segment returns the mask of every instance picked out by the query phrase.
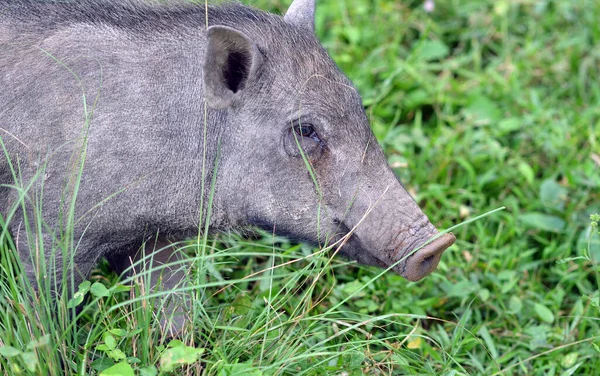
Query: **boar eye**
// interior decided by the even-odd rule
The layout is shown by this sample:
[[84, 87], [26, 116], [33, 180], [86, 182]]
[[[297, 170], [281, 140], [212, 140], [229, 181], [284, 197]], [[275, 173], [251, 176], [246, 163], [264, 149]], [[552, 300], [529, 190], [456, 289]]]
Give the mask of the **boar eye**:
[[308, 122], [301, 122], [299, 119], [293, 122], [292, 127], [286, 129], [284, 140], [284, 147], [288, 155], [294, 157], [300, 157], [304, 155], [308, 156], [311, 161], [316, 161], [321, 155], [326, 146], [325, 144], [316, 131], [314, 125]]
[[319, 137], [311, 124], [299, 124], [295, 125], [294, 130], [296, 134], [302, 137], [310, 138], [316, 141], [320, 141]]

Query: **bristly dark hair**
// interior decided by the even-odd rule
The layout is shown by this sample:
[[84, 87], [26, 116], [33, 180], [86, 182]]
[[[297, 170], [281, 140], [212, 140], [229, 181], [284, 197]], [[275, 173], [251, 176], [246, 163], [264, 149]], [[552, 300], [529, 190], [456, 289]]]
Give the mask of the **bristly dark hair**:
[[[79, 24], [84, 24], [124, 31], [134, 38], [154, 38], [169, 35], [179, 37], [197, 36], [198, 32], [206, 28], [206, 6], [202, 3], [191, 3], [178, 0], [170, 0], [164, 3], [140, 0], [0, 0], [0, 25], [7, 25], [18, 33], [31, 33], [40, 37], [53, 34], [56, 30]], [[314, 68], [322, 64], [328, 65], [329, 61], [323, 48], [311, 32], [287, 23], [279, 16], [233, 1], [217, 5], [208, 4], [208, 26], [217, 25], [229, 26], [245, 33], [256, 41], [258, 46], [280, 46], [286, 43], [294, 48], [277, 50], [283, 60], [292, 63], [297, 60], [312, 59]], [[318, 50], [321, 58], [313, 56]], [[304, 50], [312, 53], [297, 53]], [[298, 67], [304, 66], [298, 62]]]
[[[205, 25], [205, 5], [176, 1], [165, 4], [131, 0], [20, 0], [16, 2], [9, 0], [0, 0], [0, 20], [11, 23], [21, 23], [24, 27], [35, 24], [37, 28], [44, 28], [50, 30], [69, 24], [77, 23], [102, 24], [112, 27], [141, 31], [151, 29], [157, 31], [172, 29], [174, 25], [197, 28]], [[280, 18], [266, 12], [235, 2], [208, 6], [208, 17], [209, 25], [217, 23], [225, 25], [264, 24], [276, 24], [280, 22]]]

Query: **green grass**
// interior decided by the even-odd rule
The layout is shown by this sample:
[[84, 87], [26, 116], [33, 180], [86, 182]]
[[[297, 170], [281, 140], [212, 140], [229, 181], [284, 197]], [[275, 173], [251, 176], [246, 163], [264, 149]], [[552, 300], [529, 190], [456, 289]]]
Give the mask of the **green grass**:
[[[92, 275], [90, 289], [81, 291], [90, 298], [77, 323], [69, 319], [68, 298], [59, 299], [57, 315], [47, 294], [28, 297], [31, 291], [5, 246], [0, 259], [0, 293], [0, 374], [96, 374], [114, 364], [122, 369], [111, 374], [135, 375], [172, 374], [239, 375], [412, 374], [443, 375], [591, 375], [600, 368], [600, 233], [590, 215], [600, 212], [600, 5], [596, 0], [548, 1], [437, 0], [434, 13], [424, 13], [421, 1], [347, 0], [318, 4], [317, 31], [324, 45], [361, 92], [375, 131], [399, 177], [438, 228], [447, 228], [499, 207], [507, 209], [456, 229], [457, 242], [445, 255], [437, 271], [419, 283], [410, 283], [398, 276], [372, 268], [359, 267], [337, 257], [266, 234], [250, 240], [228, 235], [186, 246], [198, 255], [194, 277], [192, 320], [180, 343], [164, 337], [150, 309], [154, 301], [139, 294], [144, 284], [128, 289], [103, 265]], [[283, 13], [289, 1], [263, 0], [249, 2], [257, 7]]]

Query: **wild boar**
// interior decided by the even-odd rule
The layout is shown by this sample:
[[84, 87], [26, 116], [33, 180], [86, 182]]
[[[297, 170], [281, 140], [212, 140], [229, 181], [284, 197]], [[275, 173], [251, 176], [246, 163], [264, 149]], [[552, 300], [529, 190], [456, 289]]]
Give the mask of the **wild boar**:
[[[411, 255], [412, 251], [439, 233], [393, 174], [369, 124], [359, 94], [316, 39], [314, 32], [315, 0], [294, 0], [284, 18], [236, 3], [214, 6], [181, 3], [162, 5], [130, 0], [30, 1], [0, 1], [0, 123], [2, 154], [0, 158], [0, 211], [30, 278], [35, 281], [37, 260], [43, 259], [60, 280], [65, 256], [73, 259], [76, 281], [86, 277], [100, 258], [105, 257], [118, 269], [124, 269], [143, 242], [154, 235], [175, 240], [193, 236], [206, 227], [214, 231], [256, 226], [299, 241], [320, 245], [331, 244], [345, 237], [340, 253], [363, 264], [387, 267], [401, 260], [392, 270], [415, 282], [434, 271], [443, 252], [456, 240], [452, 234], [442, 235]], [[51, 248], [63, 247], [53, 260], [48, 257]]]

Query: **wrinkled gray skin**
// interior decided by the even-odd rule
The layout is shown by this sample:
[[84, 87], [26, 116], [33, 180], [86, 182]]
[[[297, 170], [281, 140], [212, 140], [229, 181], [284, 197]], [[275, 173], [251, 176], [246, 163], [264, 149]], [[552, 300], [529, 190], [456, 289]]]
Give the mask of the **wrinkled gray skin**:
[[[207, 32], [204, 5], [148, 5], [133, 1], [86, 0], [60, 3], [0, 0], [0, 133], [14, 169], [20, 169], [19, 184], [29, 186], [26, 210], [30, 225], [35, 214], [32, 203], [42, 203], [44, 245], [47, 251], [58, 238], [74, 188], [87, 134], [85, 161], [76, 198], [75, 257], [77, 277], [85, 278], [100, 257], [107, 257], [117, 269], [123, 270], [143, 242], [157, 234], [164, 238], [179, 240], [198, 234], [200, 202], [208, 200], [215, 162], [219, 154], [210, 228], [217, 231], [256, 226], [301, 241], [322, 245], [335, 242], [354, 229], [340, 253], [363, 264], [388, 267], [438, 233], [395, 177], [369, 126], [360, 97], [314, 36], [314, 0], [295, 0], [283, 18], [237, 4], [209, 7]], [[19, 196], [4, 152], [0, 158], [0, 184], [0, 210], [8, 225], [30, 278], [36, 275], [33, 258], [41, 240], [27, 238], [23, 210], [14, 208]], [[397, 265], [393, 270], [410, 280], [419, 280], [436, 268], [441, 254], [455, 239], [447, 233]], [[206, 183], [202, 185], [204, 121], [207, 125]], [[296, 139], [313, 168], [318, 190], [308, 171]], [[202, 215], [206, 218], [206, 203]]]

